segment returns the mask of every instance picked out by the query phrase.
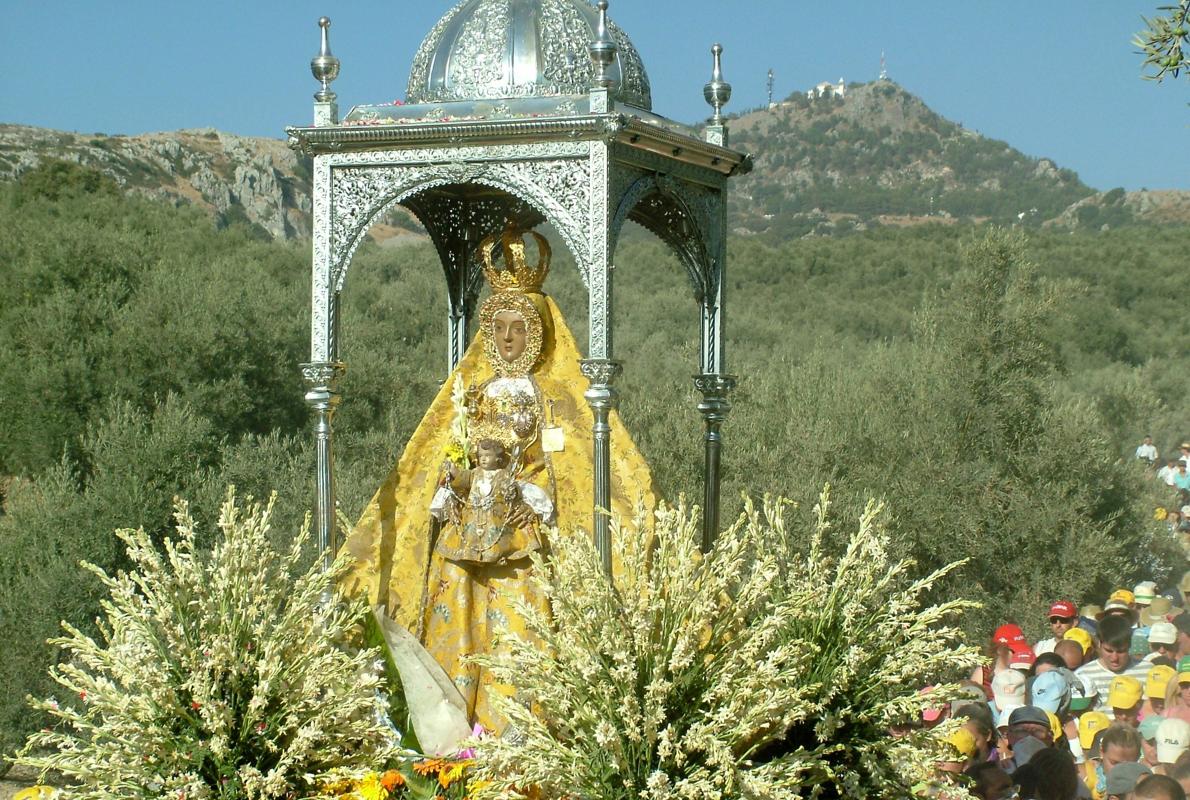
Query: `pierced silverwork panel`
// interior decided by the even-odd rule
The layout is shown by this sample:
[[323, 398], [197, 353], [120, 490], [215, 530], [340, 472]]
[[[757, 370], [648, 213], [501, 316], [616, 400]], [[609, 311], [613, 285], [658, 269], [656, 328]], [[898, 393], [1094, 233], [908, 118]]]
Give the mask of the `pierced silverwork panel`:
[[330, 228], [330, 248], [334, 286], [342, 286], [349, 260], [373, 221], [391, 206], [438, 187], [457, 186], [480, 199], [494, 189], [516, 197], [536, 210], [540, 217], [554, 225], [573, 253], [585, 282], [591, 257], [589, 244], [591, 183], [588, 143], [553, 142], [536, 145], [510, 145], [479, 148], [457, 148], [364, 153], [336, 156], [330, 182], [334, 214]]

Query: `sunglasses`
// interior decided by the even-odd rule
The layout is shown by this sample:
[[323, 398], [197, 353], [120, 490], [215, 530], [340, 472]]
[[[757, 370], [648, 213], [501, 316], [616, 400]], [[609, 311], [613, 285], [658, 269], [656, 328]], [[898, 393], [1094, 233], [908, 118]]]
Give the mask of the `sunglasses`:
[[1071, 617], [1065, 617], [1053, 616], [1049, 618], [1049, 622], [1052, 624], [1058, 623], [1071, 624], [1075, 618]]

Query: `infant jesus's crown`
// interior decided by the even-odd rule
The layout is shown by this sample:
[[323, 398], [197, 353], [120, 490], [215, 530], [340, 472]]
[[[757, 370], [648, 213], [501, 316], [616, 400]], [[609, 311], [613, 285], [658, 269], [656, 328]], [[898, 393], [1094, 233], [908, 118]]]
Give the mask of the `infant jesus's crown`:
[[[546, 238], [534, 231], [524, 231], [519, 228], [511, 226], [500, 233], [490, 235], [481, 242], [479, 249], [485, 275], [493, 291], [539, 292], [549, 271], [551, 250]], [[536, 240], [538, 252], [538, 264], [531, 268], [527, 263], [524, 237], [526, 232]], [[501, 249], [503, 257], [503, 266], [499, 269], [495, 264], [495, 251], [498, 245]]]

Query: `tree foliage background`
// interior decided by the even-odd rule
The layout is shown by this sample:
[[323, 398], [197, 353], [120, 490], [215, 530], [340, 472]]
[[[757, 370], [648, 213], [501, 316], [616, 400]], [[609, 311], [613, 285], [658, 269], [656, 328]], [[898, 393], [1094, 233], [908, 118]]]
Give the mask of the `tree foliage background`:
[[[1184, 269], [1185, 228], [1124, 228], [1092, 233], [1033, 231], [1029, 237], [967, 226], [928, 226], [904, 230], [883, 229], [839, 239], [805, 238], [774, 245], [738, 237], [731, 242], [728, 362], [742, 379], [725, 432], [725, 520], [741, 508], [741, 493], [779, 492], [811, 503], [824, 482], [832, 482], [838, 513], [856, 517], [870, 495], [887, 500], [893, 541], [925, 571], [968, 555], [972, 562], [937, 589], [938, 599], [962, 593], [987, 605], [969, 620], [973, 642], [1005, 618], [1017, 619], [1036, 635], [1047, 602], [1059, 595], [1100, 603], [1109, 589], [1147, 576], [1166, 581], [1185, 564], [1172, 537], [1152, 517], [1153, 506], [1170, 501], [1130, 456], [1141, 435], [1152, 433], [1163, 452], [1186, 437], [1190, 274]], [[26, 708], [25, 695], [47, 696], [46, 666], [64, 656], [44, 643], [65, 619], [90, 631], [102, 587], [76, 567], [83, 557], [112, 572], [125, 566], [114, 528], [141, 526], [158, 538], [168, 529], [172, 495], [187, 495], [207, 532], [229, 482], [243, 494], [281, 493], [277, 535], [287, 537], [313, 502], [313, 455], [297, 365], [307, 355], [309, 256], [303, 245], [268, 242], [246, 224], [216, 230], [201, 213], [123, 196], [106, 179], [76, 167], [51, 163], [0, 189], [0, 215], [8, 244], [0, 255], [0, 473], [5, 483], [0, 534], [0, 749], [7, 753], [42, 722]], [[353, 262], [344, 297], [344, 401], [335, 422], [341, 511], [354, 519], [391, 466], [445, 374], [445, 292], [435, 254], [425, 243], [394, 248], [366, 245]], [[697, 366], [698, 315], [682, 269], [660, 244], [638, 231], [625, 237], [617, 254], [617, 342], [626, 366], [621, 414], [651, 463], [663, 493], [700, 495], [701, 423], [691, 377]], [[585, 336], [585, 294], [574, 268], [561, 254], [548, 284], [580, 340]]]

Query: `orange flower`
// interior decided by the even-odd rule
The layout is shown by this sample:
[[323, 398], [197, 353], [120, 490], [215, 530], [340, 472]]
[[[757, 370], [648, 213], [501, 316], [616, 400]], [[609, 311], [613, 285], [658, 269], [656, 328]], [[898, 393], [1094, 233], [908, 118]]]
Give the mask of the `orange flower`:
[[380, 781], [386, 791], [391, 792], [405, 784], [404, 776], [398, 770], [388, 770], [381, 776]]
[[413, 764], [413, 769], [418, 775], [425, 776], [436, 775], [452, 764], [448, 760], [442, 759], [427, 759]]

